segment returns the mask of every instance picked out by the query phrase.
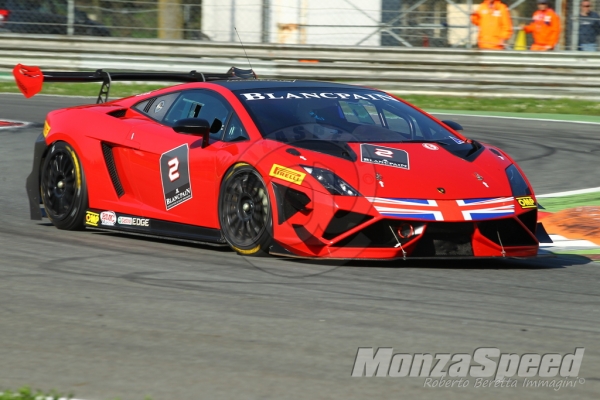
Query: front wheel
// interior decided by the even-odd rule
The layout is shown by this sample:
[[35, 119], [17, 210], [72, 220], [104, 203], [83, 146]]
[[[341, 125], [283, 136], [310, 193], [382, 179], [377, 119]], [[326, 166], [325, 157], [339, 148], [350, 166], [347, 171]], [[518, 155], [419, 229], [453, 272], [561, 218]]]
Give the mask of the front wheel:
[[85, 179], [82, 167], [74, 150], [66, 142], [56, 142], [51, 147], [44, 161], [41, 171], [40, 189], [42, 201], [47, 215], [50, 220], [58, 229], [69, 230], [80, 230], [84, 228], [84, 219], [88, 203]]
[[269, 247], [272, 241], [272, 216], [268, 192], [265, 184], [259, 173], [247, 164], [238, 164], [228, 172], [221, 186], [219, 202], [219, 216], [221, 229], [226, 240], [235, 251], [242, 255], [257, 256], [268, 254]]

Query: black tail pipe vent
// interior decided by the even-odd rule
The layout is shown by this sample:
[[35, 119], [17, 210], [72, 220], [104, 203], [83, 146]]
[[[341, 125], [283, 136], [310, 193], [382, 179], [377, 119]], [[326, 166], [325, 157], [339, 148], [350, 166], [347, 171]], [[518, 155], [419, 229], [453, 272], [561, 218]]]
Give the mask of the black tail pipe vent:
[[106, 143], [102, 143], [102, 150], [107, 168], [114, 188], [119, 198], [123, 196], [125, 192], [120, 181], [116, 167], [114, 159], [112, 147]]

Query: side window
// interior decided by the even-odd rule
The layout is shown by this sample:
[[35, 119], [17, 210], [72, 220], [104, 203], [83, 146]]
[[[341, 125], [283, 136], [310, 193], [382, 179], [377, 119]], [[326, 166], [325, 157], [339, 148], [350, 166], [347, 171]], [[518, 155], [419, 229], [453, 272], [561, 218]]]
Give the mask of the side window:
[[245, 140], [249, 140], [249, 136], [242, 124], [240, 120], [236, 114], [233, 114], [227, 127], [225, 133], [223, 137], [223, 141], [228, 142], [238, 141]]
[[134, 106], [135, 109], [147, 115], [151, 118], [160, 121], [162, 121], [165, 115], [173, 103], [177, 98], [181, 94], [178, 92], [176, 93], [172, 93], [147, 100], [139, 103]]
[[207, 120], [212, 125], [211, 136], [216, 139], [220, 139], [223, 135], [227, 120], [231, 112], [231, 108], [227, 102], [218, 95], [205, 90], [192, 90], [182, 92], [168, 111], [163, 121], [166, 125], [173, 125], [177, 120], [188, 118], [198, 118]]

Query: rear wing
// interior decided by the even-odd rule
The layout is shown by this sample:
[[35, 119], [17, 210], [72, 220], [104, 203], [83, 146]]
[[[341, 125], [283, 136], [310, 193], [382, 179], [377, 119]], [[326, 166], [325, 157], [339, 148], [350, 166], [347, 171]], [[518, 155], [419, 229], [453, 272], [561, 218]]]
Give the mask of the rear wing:
[[202, 82], [237, 79], [257, 79], [256, 73], [251, 69], [247, 70], [231, 67], [227, 73], [205, 73], [194, 71], [187, 73], [154, 72], [150, 73], [144, 72], [108, 72], [100, 69], [94, 72], [67, 72], [43, 71], [38, 67], [19, 64], [13, 68], [13, 72], [17, 85], [25, 97], [29, 98], [40, 92], [44, 82], [103, 82], [97, 98], [97, 103], [105, 103], [108, 99], [111, 83], [117, 81], [178, 82], [182, 83], [191, 82]]

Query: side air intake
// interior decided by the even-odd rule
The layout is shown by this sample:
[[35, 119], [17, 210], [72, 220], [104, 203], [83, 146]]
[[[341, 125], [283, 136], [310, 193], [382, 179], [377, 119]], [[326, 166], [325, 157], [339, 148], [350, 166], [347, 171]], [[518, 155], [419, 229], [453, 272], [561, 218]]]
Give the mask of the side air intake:
[[106, 165], [114, 188], [118, 196], [118, 197], [122, 197], [125, 193], [119, 178], [114, 159], [112, 147], [106, 143], [102, 143], [102, 149]]

